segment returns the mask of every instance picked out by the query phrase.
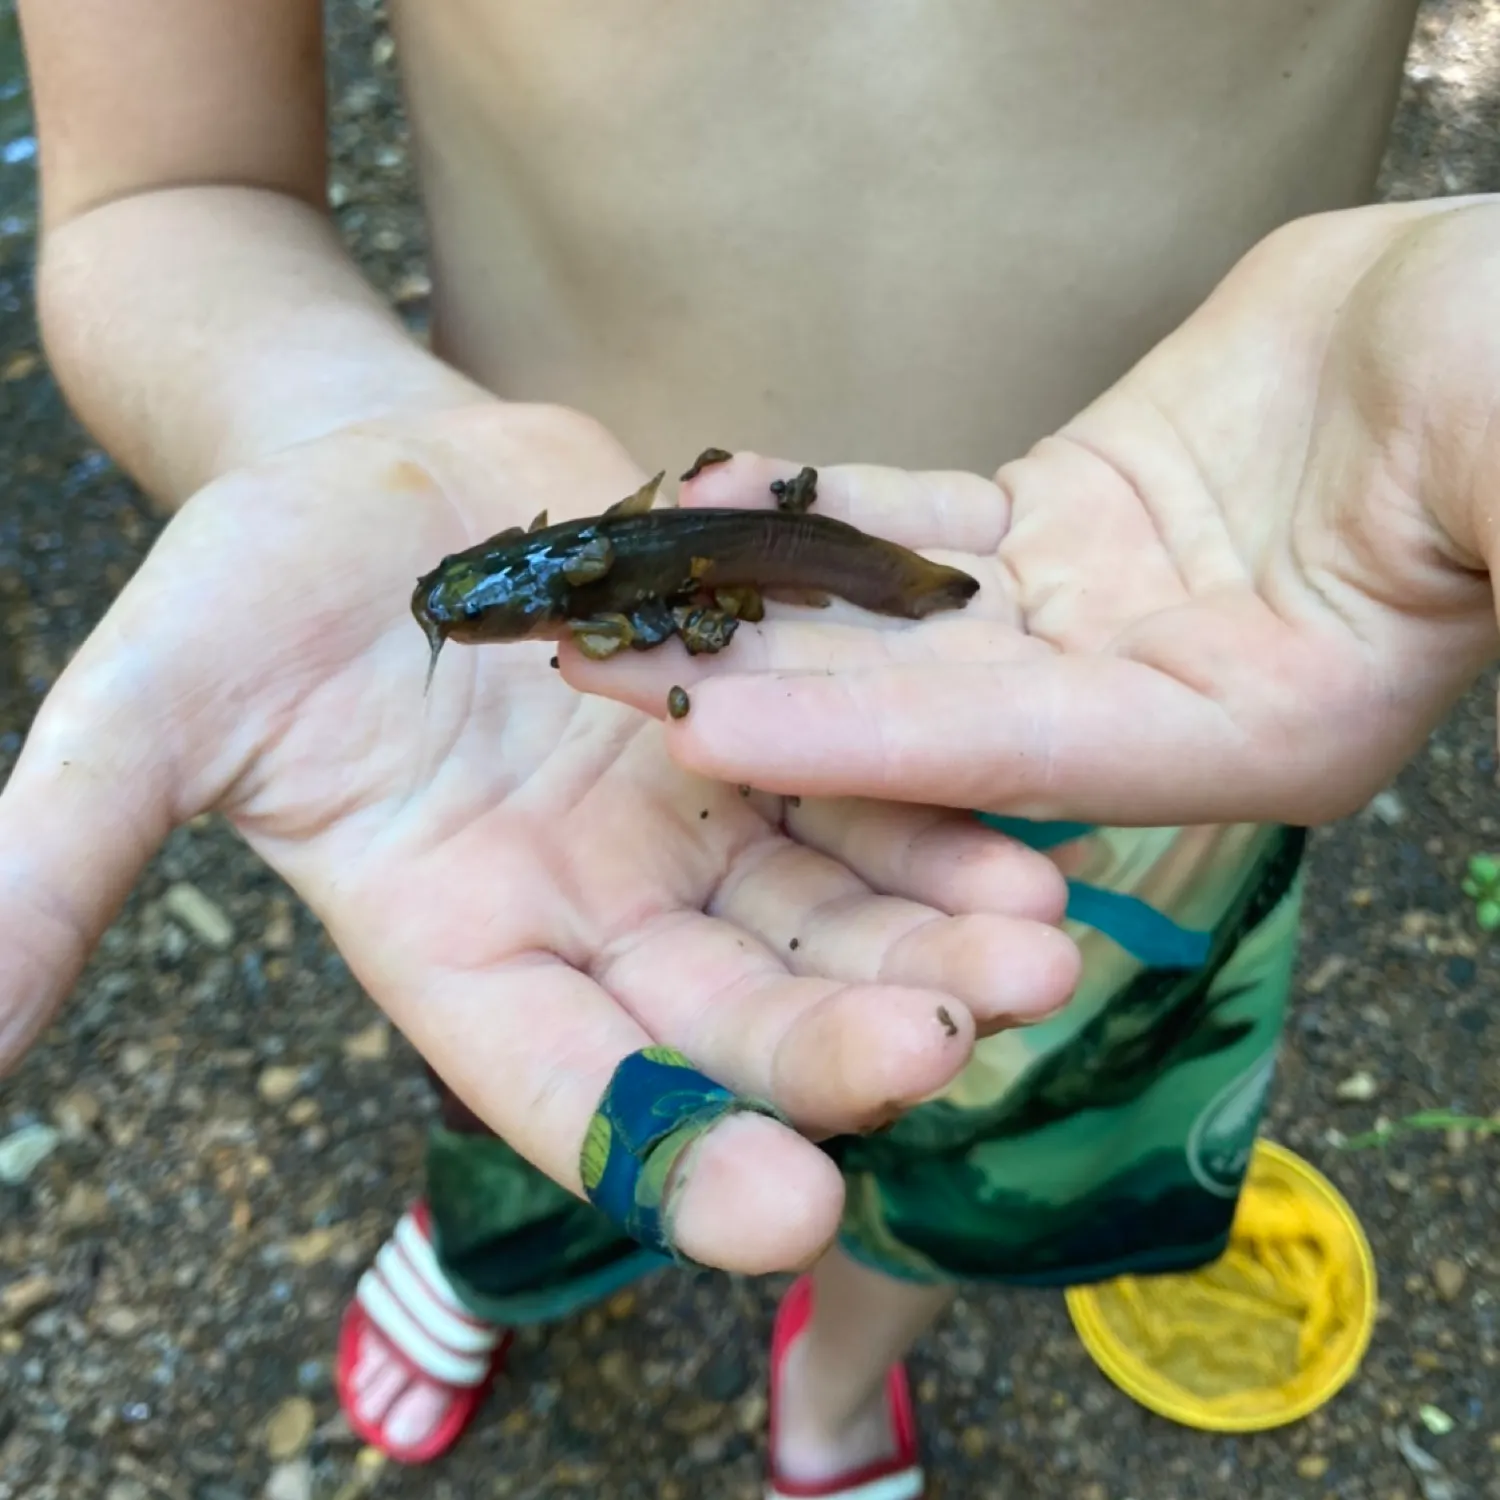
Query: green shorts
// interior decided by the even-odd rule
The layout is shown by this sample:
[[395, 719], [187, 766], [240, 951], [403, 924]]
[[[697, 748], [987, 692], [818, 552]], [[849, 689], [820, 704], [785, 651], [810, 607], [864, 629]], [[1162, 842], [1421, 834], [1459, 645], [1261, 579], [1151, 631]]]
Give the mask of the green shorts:
[[[848, 1182], [841, 1245], [852, 1257], [893, 1277], [924, 1282], [970, 1281], [1053, 1287], [1200, 1267], [1223, 1252], [1271, 1085], [1297, 950], [1305, 831], [1276, 828], [1260, 850], [1191, 966], [1138, 964], [1128, 981], [1079, 1014], [1072, 1006], [1046, 1023], [982, 1042], [957, 1084], [874, 1136], [840, 1138], [825, 1145]], [[666, 1261], [626, 1238], [604, 1216], [536, 1171], [449, 1099], [429, 1147], [427, 1192], [439, 1258], [474, 1315], [509, 1326], [561, 1317], [598, 1300]]]

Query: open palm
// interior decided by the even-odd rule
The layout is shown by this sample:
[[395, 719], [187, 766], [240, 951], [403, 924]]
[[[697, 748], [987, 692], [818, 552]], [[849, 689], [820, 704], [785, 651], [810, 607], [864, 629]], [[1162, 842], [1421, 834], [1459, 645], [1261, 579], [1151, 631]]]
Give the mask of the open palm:
[[[0, 1061], [13, 1060], [62, 998], [142, 867], [174, 824], [217, 807], [318, 912], [361, 982], [466, 1102], [542, 1169], [576, 1189], [578, 1148], [613, 1067], [628, 1051], [666, 1041], [735, 1090], [773, 1100], [809, 1135], [867, 1127], [945, 1084], [964, 1063], [976, 1033], [1061, 1004], [1073, 984], [1077, 955], [1053, 927], [1065, 897], [1052, 867], [967, 821], [922, 809], [753, 799], [673, 767], [654, 718], [568, 689], [541, 645], [447, 652], [424, 700], [425, 643], [407, 608], [414, 577], [440, 556], [549, 505], [555, 518], [598, 510], [643, 477], [606, 436], [570, 413], [482, 406], [337, 434], [216, 482], [186, 505], [46, 701], [0, 805]], [[754, 1271], [798, 1263], [832, 1234], [841, 1202], [837, 1172], [803, 1136], [761, 1117], [738, 1116], [713, 1135], [684, 1191], [677, 1222], [684, 1252], [708, 1263]]]
[[[967, 610], [909, 626], [834, 610], [777, 614], [740, 632], [722, 657], [685, 660], [675, 646], [653, 659], [593, 663], [565, 652], [564, 673], [577, 685], [659, 713], [666, 680], [693, 684], [691, 715], [666, 731], [678, 764], [783, 793], [873, 796], [1118, 824], [1269, 820], [1317, 822], [1353, 811], [1394, 772], [1497, 652], [1495, 604], [1487, 565], [1500, 551], [1500, 422], [1495, 421], [1500, 356], [1500, 207], [1454, 203], [1377, 208], [1301, 221], [1263, 241], [1189, 321], [1073, 422], [989, 478], [852, 466], [822, 470], [818, 507], [976, 574], [983, 587]], [[697, 479], [685, 504], [770, 504], [766, 486], [798, 465], [743, 454]]]

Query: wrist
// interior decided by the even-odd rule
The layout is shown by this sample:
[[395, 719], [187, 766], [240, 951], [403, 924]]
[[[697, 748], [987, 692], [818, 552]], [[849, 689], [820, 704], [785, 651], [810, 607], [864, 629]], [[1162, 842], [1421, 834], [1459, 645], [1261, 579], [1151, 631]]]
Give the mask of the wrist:
[[235, 187], [206, 186], [155, 191], [101, 205], [47, 233], [38, 274], [38, 303], [44, 343], [58, 383], [83, 424], [159, 505], [173, 511], [198, 489], [222, 474], [341, 428], [403, 412], [438, 410], [487, 398], [482, 389], [419, 345], [352, 263], [325, 213], [276, 192]]

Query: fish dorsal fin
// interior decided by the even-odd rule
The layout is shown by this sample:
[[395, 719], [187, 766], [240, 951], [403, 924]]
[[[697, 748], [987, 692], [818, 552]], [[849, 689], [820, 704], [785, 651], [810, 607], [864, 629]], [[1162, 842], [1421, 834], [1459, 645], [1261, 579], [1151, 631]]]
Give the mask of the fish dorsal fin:
[[527, 529], [528, 534], [533, 533], [547, 526], [548, 522], [548, 511], [543, 508], [532, 521]]
[[665, 476], [665, 471], [661, 471], [633, 494], [609, 506], [603, 513], [604, 517], [620, 517], [646, 513], [652, 508], [657, 492]]

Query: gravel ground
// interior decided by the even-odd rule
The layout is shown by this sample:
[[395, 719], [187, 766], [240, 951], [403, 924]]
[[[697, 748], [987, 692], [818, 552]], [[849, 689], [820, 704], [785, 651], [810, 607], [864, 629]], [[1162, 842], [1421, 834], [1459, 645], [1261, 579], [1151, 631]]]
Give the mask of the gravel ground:
[[[387, 1031], [307, 912], [218, 825], [210, 821], [174, 836], [112, 930], [65, 1018], [0, 1094], [0, 1157], [16, 1176], [17, 1132], [54, 1147], [19, 1184], [0, 1183], [0, 1500], [285, 1500], [467, 1496], [750, 1497], [758, 1493], [766, 1326], [775, 1291], [709, 1274], [662, 1276], [573, 1323], [525, 1336], [477, 1431], [447, 1462], [421, 1473], [369, 1469], [337, 1419], [329, 1368], [337, 1316], [358, 1274], [417, 1181], [427, 1102], [413, 1054]], [[1500, 1497], [1500, 1138], [1428, 1130], [1362, 1153], [1340, 1148], [1344, 1137], [1425, 1109], [1486, 1115], [1500, 1109], [1500, 945], [1480, 932], [1459, 886], [1469, 855], [1500, 844], [1492, 684], [1465, 702], [1415, 765], [1364, 814], [1318, 837], [1296, 1010], [1270, 1132], [1325, 1170], [1359, 1210], [1377, 1252], [1384, 1294], [1375, 1344], [1357, 1380], [1325, 1411], [1292, 1428], [1248, 1439], [1201, 1436], [1154, 1419], [1108, 1385], [1088, 1361], [1056, 1296], [969, 1296], [916, 1353], [914, 1368], [938, 1497], [1063, 1496], [1092, 1500], [1297, 1496], [1376, 1500]], [[41, 695], [150, 543], [157, 522], [66, 414], [39, 356], [30, 302], [34, 199], [28, 118], [9, 3], [0, 3], [0, 703], [0, 768], [7, 771]], [[420, 327], [427, 292], [389, 45], [373, 4], [334, 0], [336, 204], [363, 264]], [[1500, 7], [1477, 0], [1427, 4], [1382, 188], [1392, 198], [1500, 189]], [[1446, 1473], [1421, 1475], [1394, 1438], [1404, 1426]], [[1424, 1404], [1452, 1419], [1442, 1436], [1421, 1424]]]

